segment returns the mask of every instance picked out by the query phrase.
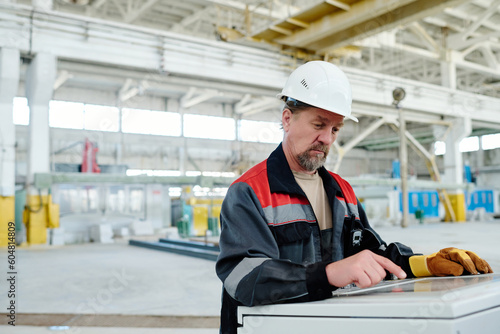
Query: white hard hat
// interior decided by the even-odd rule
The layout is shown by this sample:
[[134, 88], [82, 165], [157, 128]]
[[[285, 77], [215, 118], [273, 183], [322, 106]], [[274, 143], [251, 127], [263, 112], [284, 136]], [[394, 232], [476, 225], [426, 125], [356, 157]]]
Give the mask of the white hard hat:
[[347, 77], [344, 72], [335, 65], [331, 63], [323, 61], [310, 61], [294, 70], [289, 77], [281, 93], [277, 95], [278, 98], [289, 97], [309, 105], [329, 111], [346, 117], [358, 123], [358, 118], [351, 115], [351, 110], [352, 98], [351, 87]]

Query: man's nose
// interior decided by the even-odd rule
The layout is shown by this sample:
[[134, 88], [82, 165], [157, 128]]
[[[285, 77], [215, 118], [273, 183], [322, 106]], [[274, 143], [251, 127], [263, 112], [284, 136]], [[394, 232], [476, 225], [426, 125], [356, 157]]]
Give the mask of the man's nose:
[[318, 136], [317, 140], [323, 144], [323, 145], [327, 145], [330, 146], [334, 141], [334, 134], [333, 134], [331, 129], [322, 129], [319, 135]]

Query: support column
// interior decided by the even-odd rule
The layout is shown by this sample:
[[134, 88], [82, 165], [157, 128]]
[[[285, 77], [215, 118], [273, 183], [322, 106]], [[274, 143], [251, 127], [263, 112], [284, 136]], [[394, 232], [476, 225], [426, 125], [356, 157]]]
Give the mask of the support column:
[[456, 89], [456, 65], [448, 61], [442, 61], [441, 64], [441, 81], [443, 86], [446, 87], [453, 88], [451, 89]]
[[19, 82], [20, 56], [19, 50], [2, 48], [0, 51], [0, 247], [8, 245], [9, 229], [9, 224], [15, 223], [15, 127], [13, 121], [13, 100], [17, 93]]
[[399, 124], [400, 133], [399, 131], [400, 143], [400, 150], [399, 154], [400, 164], [401, 190], [402, 195], [401, 199], [402, 203], [402, 216], [401, 227], [406, 228], [409, 224], [409, 207], [408, 180], [408, 158], [406, 136], [406, 122], [404, 116], [404, 112], [402, 108], [398, 107], [399, 119], [400, 126]]
[[53, 86], [55, 81], [57, 68], [57, 60], [54, 55], [43, 53], [39, 53], [32, 61], [28, 68], [26, 75], [26, 95], [30, 111], [30, 116], [26, 184], [27, 196], [27, 241], [31, 244], [41, 244], [46, 243], [47, 239], [46, 229], [49, 224], [49, 202], [51, 201], [46, 191], [43, 193], [41, 189], [37, 189], [33, 188], [34, 176], [37, 173], [50, 173], [50, 167], [49, 113], [49, 103], [53, 94]]
[[[171, 202], [171, 198], [169, 192], [169, 187], [168, 185], [164, 185], [162, 189], [163, 197], [163, 214], [162, 227], [165, 228], [173, 226], [175, 227], [175, 222], [172, 222], [171, 215], [171, 206], [172, 208]], [[174, 223], [174, 225], [171, 224]]]
[[[242, 115], [235, 112], [235, 108], [233, 105], [232, 108], [231, 112], [233, 116], [235, 123], [235, 141], [233, 142], [232, 149], [232, 153], [230, 158], [228, 159], [235, 159], [235, 157], [239, 163], [243, 160], [242, 151], [242, 143], [240, 139], [240, 129], [239, 125], [242, 118]], [[239, 169], [238, 167], [238, 175], [244, 174], [243, 173], [243, 172], [240, 167]], [[225, 165], [228, 166], [228, 164]]]
[[476, 155], [476, 160], [474, 164], [475, 169], [478, 169], [483, 167], [484, 165], [484, 154], [483, 145], [482, 140], [483, 142], [482, 136], [479, 136], [479, 149]]
[[[472, 131], [472, 126], [470, 118], [465, 117], [463, 118], [458, 118], [454, 121], [449, 133], [445, 140], [446, 146], [446, 152], [444, 156], [444, 172], [443, 181], [446, 183], [453, 183], [460, 185], [464, 183], [463, 178], [463, 170], [464, 170], [462, 154], [459, 149], [459, 145], [460, 141], [470, 135]], [[457, 190], [449, 192], [450, 201], [454, 211], [456, 220], [459, 221], [466, 221], [466, 209], [464, 193], [462, 189], [457, 189]], [[447, 213], [446, 221], [449, 221], [449, 213]]]
[[[459, 149], [459, 144], [461, 140], [469, 135], [472, 130], [470, 118], [457, 118], [451, 128], [450, 133], [445, 140], [446, 148], [446, 152], [444, 156], [444, 172], [443, 181], [458, 184], [463, 184], [463, 166], [462, 155]], [[466, 221], [466, 209], [464, 191], [458, 188], [457, 190], [447, 192], [447, 197], [449, 201], [449, 205], [445, 205], [445, 221]], [[455, 50], [443, 50], [443, 56], [441, 62], [441, 82], [443, 86], [456, 90], [457, 83], [456, 70], [456, 60], [461, 58]]]
[[183, 144], [178, 149], [179, 170], [181, 176], [185, 176], [187, 168], [187, 140], [184, 134], [184, 109], [182, 106], [182, 100], [177, 100], [171, 99], [167, 101], [167, 110], [177, 110], [181, 117], [181, 122], [180, 126], [181, 128], [181, 132], [180, 136], [182, 139]]
[[441, 62], [441, 82], [442, 86], [454, 89], [456, 89], [457, 78], [456, 75], [456, 68], [455, 61], [453, 60], [456, 56], [453, 50], [445, 50], [444, 58]]

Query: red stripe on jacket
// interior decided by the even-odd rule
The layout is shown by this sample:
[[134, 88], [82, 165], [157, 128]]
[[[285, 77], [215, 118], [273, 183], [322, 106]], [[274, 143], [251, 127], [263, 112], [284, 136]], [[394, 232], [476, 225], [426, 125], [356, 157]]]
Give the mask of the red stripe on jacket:
[[[288, 204], [298, 204], [307, 205], [309, 203], [306, 197], [298, 197], [283, 193], [271, 193], [268, 180], [267, 169], [267, 159], [251, 168], [233, 183], [243, 182], [247, 183], [252, 188], [260, 202], [262, 208], [271, 206], [275, 207]], [[332, 172], [328, 172], [335, 180], [341, 189], [344, 198], [339, 197], [337, 196], [338, 199], [344, 201], [348, 204], [357, 205], [357, 198], [352, 188], [347, 181], [341, 178], [338, 174]]]

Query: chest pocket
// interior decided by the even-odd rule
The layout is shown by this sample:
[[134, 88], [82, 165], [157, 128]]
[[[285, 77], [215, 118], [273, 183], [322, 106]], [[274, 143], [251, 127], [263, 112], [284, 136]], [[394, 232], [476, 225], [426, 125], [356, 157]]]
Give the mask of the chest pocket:
[[280, 259], [292, 261], [290, 262], [305, 264], [315, 262], [315, 255], [316, 251], [314, 245], [313, 229], [308, 222], [302, 221], [301, 221], [273, 227], [273, 232], [277, 242], [280, 253]]
[[311, 232], [312, 228], [308, 222], [302, 222], [298, 222], [290, 223], [279, 226], [274, 226], [273, 231], [274, 235], [279, 246], [287, 244], [294, 243], [301, 240], [307, 239], [311, 237]]

